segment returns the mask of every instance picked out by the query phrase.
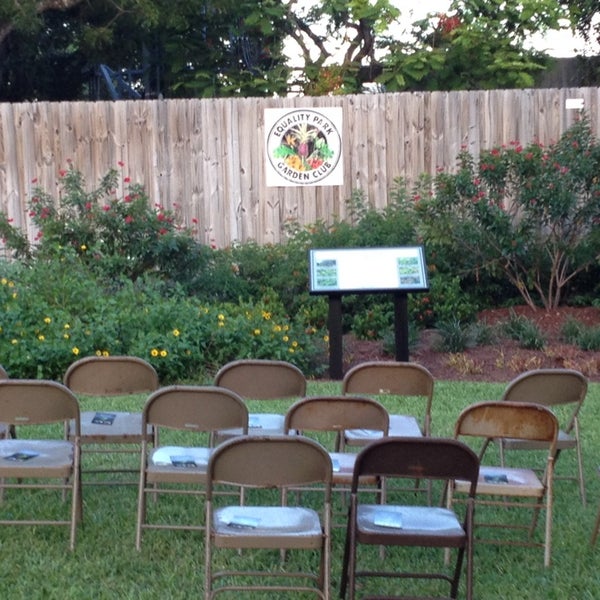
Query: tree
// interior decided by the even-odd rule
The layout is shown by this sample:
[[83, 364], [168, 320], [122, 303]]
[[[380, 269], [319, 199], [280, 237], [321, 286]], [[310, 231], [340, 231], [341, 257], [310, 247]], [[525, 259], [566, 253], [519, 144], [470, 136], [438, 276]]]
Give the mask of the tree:
[[596, 266], [600, 258], [600, 145], [593, 135], [587, 119], [583, 117], [565, 133], [558, 142], [547, 147], [535, 142], [523, 148], [517, 141], [509, 147], [496, 148], [482, 153], [477, 161], [465, 150], [460, 154], [456, 173], [442, 172], [434, 178], [434, 193], [416, 203], [415, 210], [421, 218], [422, 234], [431, 247], [443, 248], [446, 255], [455, 257], [455, 269], [463, 274], [482, 272], [505, 276], [529, 306], [536, 307], [540, 304], [549, 310], [559, 305], [569, 284], [587, 269]]
[[560, 19], [567, 16], [566, 10], [558, 0], [454, 0], [447, 14], [432, 14], [427, 18], [414, 24], [410, 41], [393, 41], [389, 47], [390, 51], [383, 61], [383, 71], [378, 80], [389, 91], [405, 90], [444, 90], [530, 87], [534, 85], [535, 75], [548, 66], [548, 56], [526, 47], [527, 40], [535, 33], [560, 28]]

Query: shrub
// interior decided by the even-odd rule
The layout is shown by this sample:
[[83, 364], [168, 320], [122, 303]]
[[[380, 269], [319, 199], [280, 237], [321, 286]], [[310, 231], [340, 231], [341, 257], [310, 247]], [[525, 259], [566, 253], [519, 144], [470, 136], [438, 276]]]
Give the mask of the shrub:
[[455, 272], [478, 274], [486, 273], [507, 279], [530, 307], [540, 303], [547, 308], [558, 307], [569, 284], [596, 262], [600, 253], [600, 181], [597, 176], [600, 169], [600, 146], [593, 136], [587, 118], [577, 121], [556, 143], [545, 147], [536, 142], [523, 147], [516, 141], [509, 147], [495, 148], [482, 152], [477, 160], [465, 149], [458, 155], [458, 168], [452, 172], [441, 171], [434, 179], [435, 193], [421, 198], [414, 208], [420, 218], [419, 227], [425, 241], [454, 261]]
[[544, 348], [545, 344], [545, 339], [540, 329], [536, 323], [529, 319], [521, 315], [517, 315], [511, 310], [509, 321], [504, 324], [503, 328], [505, 333], [512, 339], [517, 340], [520, 346], [526, 349], [539, 350]]

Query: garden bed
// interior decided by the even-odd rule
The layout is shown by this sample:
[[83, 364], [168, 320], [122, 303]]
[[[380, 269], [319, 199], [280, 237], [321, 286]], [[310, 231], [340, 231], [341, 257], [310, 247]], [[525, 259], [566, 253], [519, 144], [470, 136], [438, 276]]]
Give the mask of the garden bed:
[[[563, 307], [550, 311], [539, 309], [535, 311], [526, 306], [486, 310], [479, 314], [479, 321], [492, 325], [508, 321], [513, 310], [515, 314], [537, 323], [546, 340], [544, 348], [540, 350], [522, 349], [517, 341], [505, 337], [492, 345], [479, 345], [459, 353], [437, 352], [434, 347], [439, 334], [434, 330], [422, 331], [418, 346], [411, 351], [410, 360], [421, 363], [429, 369], [437, 380], [463, 380], [497, 382], [509, 381], [521, 372], [536, 368], [572, 368], [582, 371], [591, 381], [600, 382], [600, 351], [584, 351], [574, 345], [564, 343], [560, 338], [561, 327], [568, 317], [590, 327], [600, 326], [600, 309], [593, 307]], [[344, 338], [344, 369], [367, 360], [388, 360], [394, 357], [385, 353], [383, 343], [379, 341], [356, 340], [351, 335]]]

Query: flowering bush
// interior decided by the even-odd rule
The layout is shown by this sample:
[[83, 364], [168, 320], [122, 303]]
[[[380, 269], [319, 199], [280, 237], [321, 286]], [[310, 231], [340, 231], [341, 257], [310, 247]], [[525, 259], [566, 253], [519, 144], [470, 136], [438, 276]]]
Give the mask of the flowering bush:
[[524, 147], [515, 141], [508, 147], [496, 148], [482, 152], [477, 162], [466, 149], [459, 154], [457, 172], [439, 172], [434, 181], [435, 193], [420, 200], [415, 206], [425, 240], [446, 255], [446, 261], [454, 257], [456, 273], [488, 273], [507, 278], [528, 305], [534, 306], [540, 303], [547, 308], [558, 306], [568, 285], [581, 273], [597, 263], [600, 252], [600, 147], [592, 134], [587, 120], [583, 118], [577, 122], [555, 143], [546, 147], [536, 142]]
[[[39, 187], [34, 187], [29, 203], [29, 216], [38, 230], [34, 244], [29, 243], [24, 232], [14, 228], [5, 215], [0, 213], [0, 233], [6, 246], [12, 250], [16, 257], [28, 259], [59, 258], [67, 251], [71, 251], [96, 274], [109, 278], [125, 276], [133, 281], [146, 272], [155, 272], [173, 280], [184, 279], [186, 275], [202, 268], [209, 259], [210, 250], [195, 242], [192, 233], [181, 226], [174, 213], [159, 205], [152, 206], [142, 186], [133, 183], [122, 173], [123, 165], [119, 165], [121, 172], [111, 168], [92, 191], [86, 191], [86, 183], [81, 173], [70, 163], [67, 169], [59, 171], [61, 187], [58, 200]], [[118, 189], [125, 190], [121, 198], [117, 193]]]
[[69, 364], [82, 356], [128, 354], [142, 357], [155, 366], [163, 383], [193, 381], [201, 381], [221, 365], [232, 359], [251, 357], [289, 360], [308, 374], [319, 374], [325, 365], [323, 332], [304, 326], [298, 319], [290, 318], [279, 302], [269, 298], [243, 303], [206, 303], [166, 286], [155, 279], [122, 280], [110, 290], [106, 288], [74, 258], [69, 260], [37, 262], [29, 269], [17, 264], [0, 263], [0, 354], [3, 365], [12, 377], [40, 377], [60, 380]]

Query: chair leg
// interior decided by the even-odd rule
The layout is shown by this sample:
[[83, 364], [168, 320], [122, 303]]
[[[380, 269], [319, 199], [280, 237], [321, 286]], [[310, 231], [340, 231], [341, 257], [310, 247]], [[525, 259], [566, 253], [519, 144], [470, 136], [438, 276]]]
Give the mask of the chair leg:
[[590, 545], [593, 546], [597, 543], [596, 542], [599, 532], [600, 528], [600, 507], [599, 507], [594, 526], [590, 540]]

